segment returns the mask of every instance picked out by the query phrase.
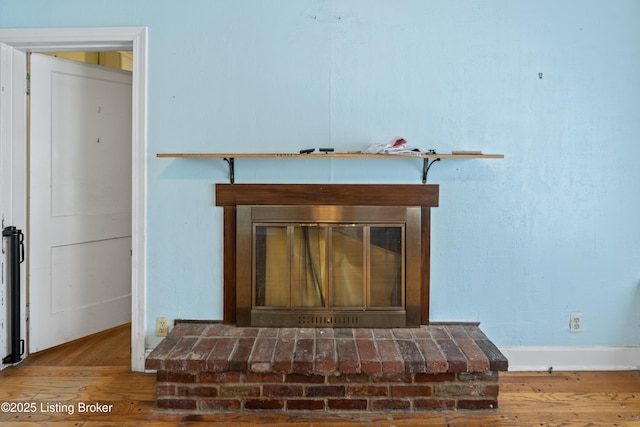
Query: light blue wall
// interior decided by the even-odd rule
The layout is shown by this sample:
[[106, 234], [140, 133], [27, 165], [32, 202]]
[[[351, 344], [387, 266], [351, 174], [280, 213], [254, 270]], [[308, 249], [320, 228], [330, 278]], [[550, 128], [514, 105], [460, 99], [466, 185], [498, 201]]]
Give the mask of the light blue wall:
[[[499, 345], [640, 345], [640, 49], [640, 2], [633, 0], [440, 0], [436, 1], [312, 0], [181, 0], [67, 0], [0, 0], [0, 27], [117, 26], [149, 26], [149, 78], [148, 345], [158, 343], [152, 333], [155, 316], [214, 320], [222, 316], [222, 217], [213, 200], [213, 183], [227, 181], [226, 165], [220, 160], [175, 160], [154, 158], [157, 152], [297, 152], [300, 148], [328, 146], [345, 151], [359, 149], [382, 138], [398, 135], [425, 150], [477, 149], [505, 154], [505, 160], [452, 160], [433, 165], [429, 180], [440, 185], [441, 201], [432, 218], [432, 320], [481, 321], [483, 330]], [[237, 160], [236, 182], [286, 182], [419, 183], [420, 161], [270, 160]], [[568, 333], [569, 313], [583, 313], [583, 333]]]

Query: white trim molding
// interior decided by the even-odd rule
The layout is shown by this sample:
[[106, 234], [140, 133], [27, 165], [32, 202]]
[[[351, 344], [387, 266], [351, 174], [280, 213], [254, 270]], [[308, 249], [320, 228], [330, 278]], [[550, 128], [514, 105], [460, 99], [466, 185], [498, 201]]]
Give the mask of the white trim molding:
[[131, 367], [135, 371], [144, 371], [145, 354], [146, 304], [146, 220], [147, 198], [147, 45], [147, 27], [80, 27], [76, 28], [0, 28], [0, 42], [26, 52], [133, 50], [134, 65], [133, 69], [132, 106], [132, 335], [131, 339], [132, 353]]
[[499, 347], [501, 351], [509, 361], [509, 371], [547, 371], [551, 369], [557, 371], [612, 371], [635, 370], [640, 369], [640, 346], [620, 347], [601, 347], [597, 346], [571, 347], [550, 346], [546, 347], [538, 346], [534, 347], [529, 346], [525, 347]]

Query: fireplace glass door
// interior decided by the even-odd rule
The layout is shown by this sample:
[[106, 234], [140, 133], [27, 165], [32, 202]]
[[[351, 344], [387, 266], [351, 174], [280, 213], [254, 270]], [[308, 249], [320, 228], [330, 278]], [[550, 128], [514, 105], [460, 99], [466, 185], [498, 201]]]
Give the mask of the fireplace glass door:
[[238, 206], [237, 223], [237, 319], [238, 325], [293, 327], [307, 326], [318, 327], [402, 327], [419, 323], [420, 279], [420, 208], [409, 207], [331, 206]]
[[341, 310], [395, 310], [404, 308], [404, 225], [356, 224], [259, 224], [254, 224], [254, 293], [255, 297], [254, 308], [311, 310], [318, 309]]

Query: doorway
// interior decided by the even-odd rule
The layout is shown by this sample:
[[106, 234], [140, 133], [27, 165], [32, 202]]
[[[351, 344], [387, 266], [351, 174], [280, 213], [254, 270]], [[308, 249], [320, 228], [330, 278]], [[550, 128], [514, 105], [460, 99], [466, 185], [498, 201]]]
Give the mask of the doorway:
[[37, 53], [29, 53], [30, 62], [29, 133], [29, 221], [26, 235], [28, 254], [28, 294], [29, 314], [27, 344], [30, 354], [130, 322], [131, 315], [131, 89], [131, 72]]
[[[132, 194], [131, 233], [132, 237], [131, 266], [131, 310], [132, 314], [131, 327], [131, 366], [134, 371], [144, 371], [145, 343], [145, 327], [146, 251], [145, 236], [146, 222], [146, 143], [147, 139], [146, 118], [146, 97], [147, 31], [145, 27], [119, 27], [117, 28], [60, 28], [0, 29], [0, 41], [18, 50], [26, 52], [75, 51], [132, 51], [135, 62], [133, 74], [132, 119], [132, 147], [131, 151], [132, 161]], [[16, 174], [25, 174], [24, 168], [13, 168]], [[16, 218], [16, 222], [26, 223], [26, 218]], [[17, 150], [27, 150], [24, 146], [15, 146]], [[26, 203], [27, 194], [23, 194], [22, 202]], [[22, 330], [26, 332], [26, 325], [22, 325]]]

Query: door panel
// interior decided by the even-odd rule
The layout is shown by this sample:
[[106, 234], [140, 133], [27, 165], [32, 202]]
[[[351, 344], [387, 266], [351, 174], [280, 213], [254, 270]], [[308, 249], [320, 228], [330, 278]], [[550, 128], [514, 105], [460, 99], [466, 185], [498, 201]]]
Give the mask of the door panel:
[[131, 315], [131, 73], [34, 54], [31, 59], [30, 236], [30, 352], [35, 352], [130, 321]]

